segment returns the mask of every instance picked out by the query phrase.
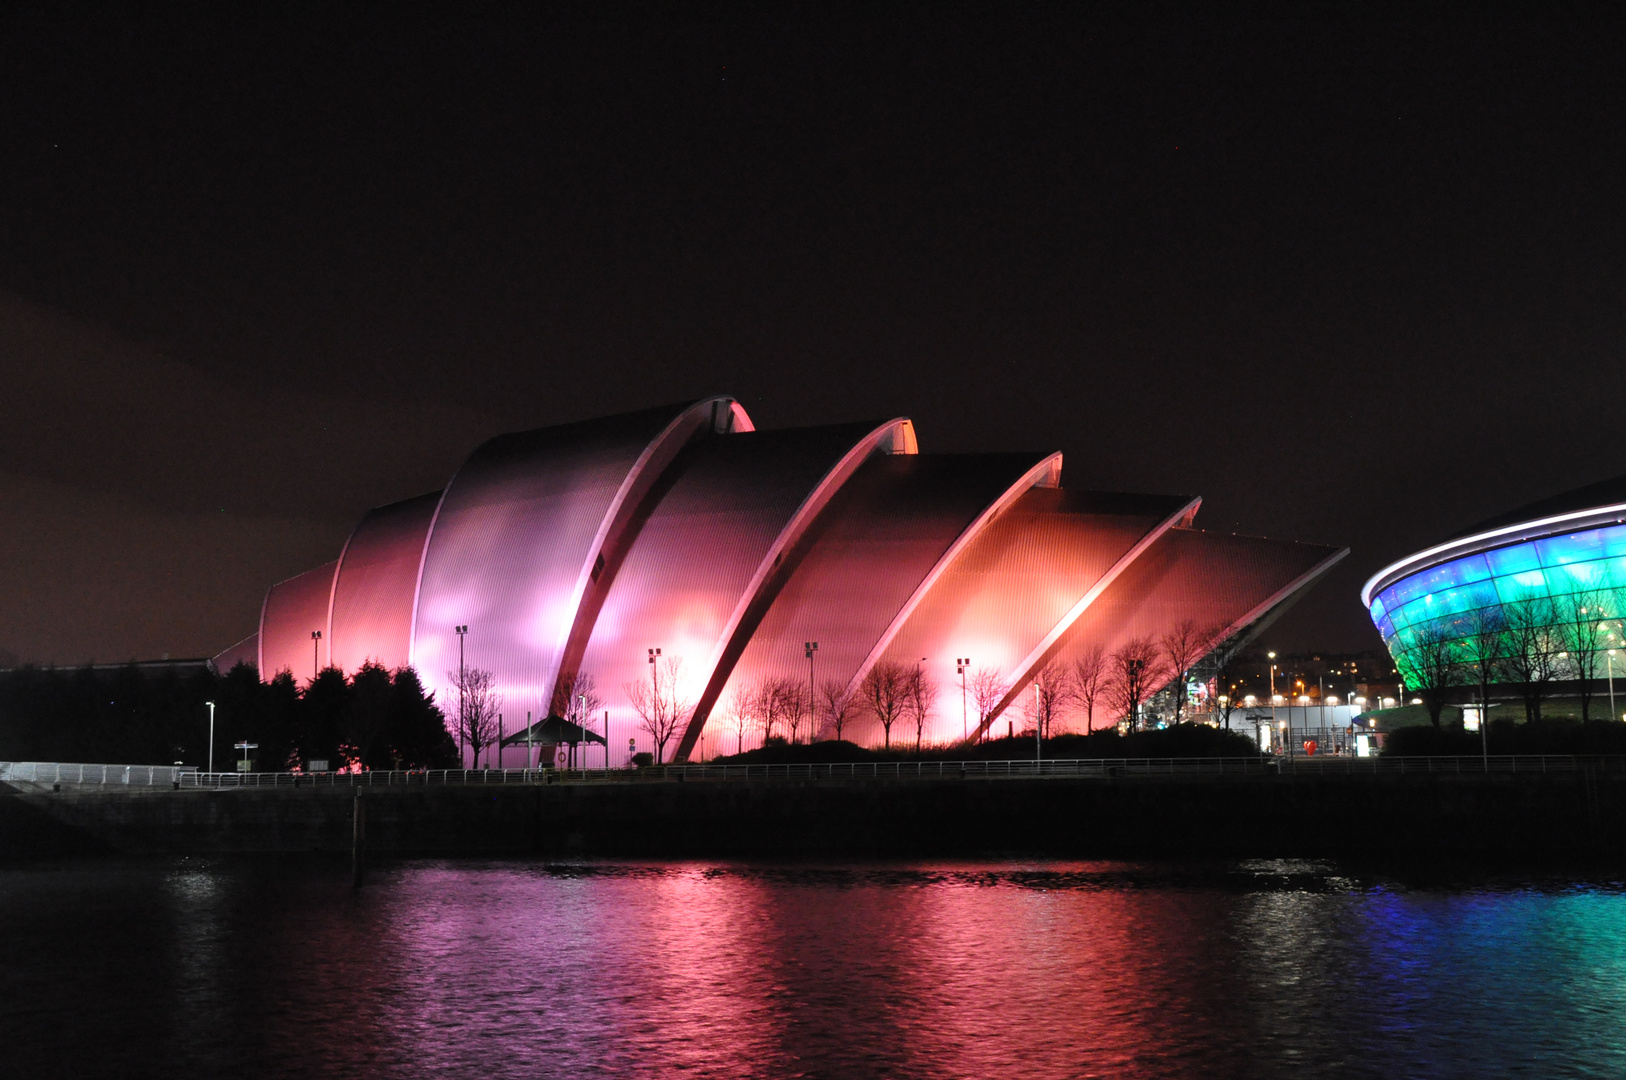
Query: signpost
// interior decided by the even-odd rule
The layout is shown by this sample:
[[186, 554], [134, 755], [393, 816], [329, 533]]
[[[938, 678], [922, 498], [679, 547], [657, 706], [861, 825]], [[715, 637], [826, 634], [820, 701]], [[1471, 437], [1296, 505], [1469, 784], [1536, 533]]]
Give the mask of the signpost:
[[246, 773], [251, 771], [251, 764], [247, 751], [258, 748], [258, 744], [246, 741], [242, 741], [234, 744], [234, 748], [241, 750], [243, 754], [237, 765], [237, 772]]

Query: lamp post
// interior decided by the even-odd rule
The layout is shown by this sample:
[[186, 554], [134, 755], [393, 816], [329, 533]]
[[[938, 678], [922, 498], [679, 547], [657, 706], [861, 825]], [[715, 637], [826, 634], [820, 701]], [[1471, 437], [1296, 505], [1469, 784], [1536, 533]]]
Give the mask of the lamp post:
[[[1272, 719], [1273, 725], [1279, 733], [1285, 733], [1286, 729], [1285, 723], [1279, 720], [1277, 710], [1283, 701], [1282, 695], [1274, 693], [1271, 696]], [[1285, 741], [1285, 734], [1279, 734], [1279, 737]]]
[[1608, 675], [1607, 679], [1610, 702], [1610, 715], [1613, 720], [1616, 715], [1616, 704], [1612, 660], [1616, 650], [1609, 648], [1606, 652], [1606, 663]]
[[810, 744], [814, 739], [814, 727], [816, 723], [816, 697], [814, 677], [814, 657], [819, 648], [818, 642], [814, 641], [805, 642], [805, 655], [809, 662], [809, 680], [810, 698], [809, 721], [809, 736]]
[[466, 635], [469, 629], [467, 625], [458, 625], [453, 628], [459, 639], [459, 749], [461, 762], [467, 725], [465, 688], [466, 680], [464, 644]]
[[[652, 690], [652, 696], [650, 706], [651, 727], [660, 727], [659, 718], [659, 711], [661, 707], [659, 699], [657, 662], [662, 653], [661, 648], [657, 647], [648, 648], [648, 663], [650, 667]], [[660, 749], [658, 743], [656, 749]]]
[[[1134, 658], [1128, 662], [1128, 682], [1135, 687], [1138, 695], [1142, 689], [1140, 680], [1144, 666], [1144, 659]], [[1133, 712], [1129, 719], [1131, 732], [1139, 730], [1139, 717], [1141, 709], [1141, 703], [1137, 700], [1134, 705]]]
[[319, 673], [319, 645], [323, 635], [323, 631], [319, 629], [311, 631], [311, 637], [313, 644], [313, 671], [312, 682], [314, 683]]
[[961, 679], [962, 685], [962, 711], [963, 741], [968, 741], [968, 715], [966, 681], [966, 673], [970, 662], [970, 658], [956, 658], [957, 672]]
[[213, 773], [213, 750], [215, 719], [215, 702], [211, 700], [206, 703], [209, 709], [209, 726], [208, 759], [205, 773]]
[[580, 747], [579, 754], [575, 752], [577, 748], [573, 747], [573, 755], [572, 768], [580, 768], [585, 771], [586, 749], [586, 732], [585, 724], [587, 717], [587, 695], [578, 695], [578, 713], [579, 717], [577, 745]]
[[[1301, 693], [1299, 696], [1299, 701], [1304, 713], [1304, 720], [1303, 727], [1308, 732], [1308, 710], [1310, 699], [1308, 695]], [[1292, 715], [1289, 710], [1289, 717]]]

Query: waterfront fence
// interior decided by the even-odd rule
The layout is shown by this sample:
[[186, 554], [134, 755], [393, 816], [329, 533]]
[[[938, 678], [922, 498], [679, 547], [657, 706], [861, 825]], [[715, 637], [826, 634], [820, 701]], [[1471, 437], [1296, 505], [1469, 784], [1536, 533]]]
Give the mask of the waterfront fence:
[[374, 770], [355, 772], [203, 773], [192, 767], [24, 762], [0, 762], [0, 782], [184, 789], [336, 787], [351, 788], [441, 785], [495, 785], [573, 782], [796, 781], [851, 779], [919, 780], [1018, 777], [1142, 777], [1237, 778], [1269, 776], [1325, 776], [1574, 772], [1580, 770], [1626, 773], [1626, 756], [1520, 755], [1416, 757], [1286, 757], [1257, 755], [1236, 757], [1133, 758], [977, 761], [888, 761], [788, 764], [679, 764], [620, 769], [552, 769]]

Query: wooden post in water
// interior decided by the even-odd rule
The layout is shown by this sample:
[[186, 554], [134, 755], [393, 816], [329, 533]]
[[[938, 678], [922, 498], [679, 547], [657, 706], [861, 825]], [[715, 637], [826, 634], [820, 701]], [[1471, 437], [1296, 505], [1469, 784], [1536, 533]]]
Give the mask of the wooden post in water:
[[366, 815], [365, 809], [364, 792], [359, 790], [354, 795], [353, 806], [352, 868], [352, 888], [359, 888], [363, 880], [365, 856]]

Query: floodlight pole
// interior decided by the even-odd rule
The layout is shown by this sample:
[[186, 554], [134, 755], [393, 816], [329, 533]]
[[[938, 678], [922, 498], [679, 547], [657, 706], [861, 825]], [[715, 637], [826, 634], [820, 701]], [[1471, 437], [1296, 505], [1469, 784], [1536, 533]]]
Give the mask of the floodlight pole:
[[1616, 716], [1616, 705], [1614, 681], [1612, 666], [1612, 660], [1615, 650], [1611, 649], [1606, 652], [1606, 662], [1608, 669], [1608, 685], [1610, 701], [1610, 711], [1612, 721]]
[[[658, 659], [661, 655], [661, 647], [650, 647], [648, 651], [648, 662], [650, 666], [652, 689], [652, 696], [650, 704], [650, 711], [651, 727], [661, 728], [660, 714], [661, 706], [658, 687]], [[658, 751], [660, 747], [658, 741], [656, 745]]]
[[320, 670], [319, 659], [319, 645], [323, 635], [323, 631], [318, 629], [311, 631], [311, 638], [313, 642], [313, 671], [312, 682], [315, 682]]
[[805, 655], [809, 662], [810, 709], [809, 714], [809, 742], [814, 741], [814, 726], [816, 722], [816, 695], [814, 677], [814, 657], [819, 647], [816, 641], [805, 642]]
[[467, 625], [459, 625], [454, 628], [459, 640], [459, 710], [458, 733], [460, 764], [462, 759], [467, 722], [466, 711], [466, 676], [464, 654], [465, 637], [469, 629]]
[[970, 661], [969, 658], [956, 658], [957, 672], [961, 679], [962, 685], [962, 710], [963, 742], [968, 742], [969, 736], [966, 685], [966, 671]]
[[209, 709], [209, 727], [208, 760], [205, 774], [214, 772], [212, 764], [215, 720], [215, 702], [211, 700], [206, 703]]

